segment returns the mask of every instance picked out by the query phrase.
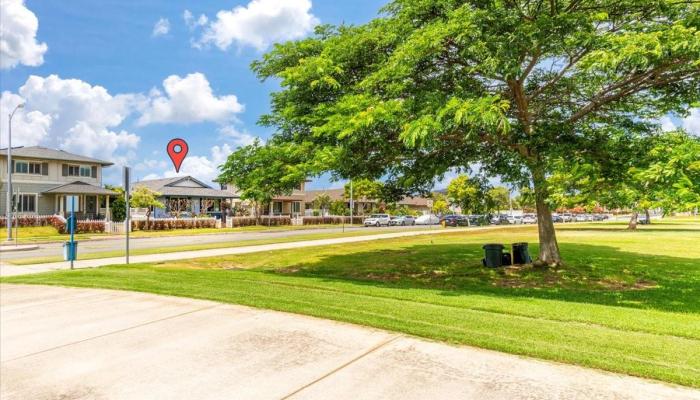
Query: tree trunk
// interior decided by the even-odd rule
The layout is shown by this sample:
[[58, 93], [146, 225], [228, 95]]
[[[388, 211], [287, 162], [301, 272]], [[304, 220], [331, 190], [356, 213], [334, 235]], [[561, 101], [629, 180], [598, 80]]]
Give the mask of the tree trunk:
[[636, 230], [638, 221], [638, 212], [634, 211], [632, 215], [629, 222], [628, 227], [629, 230]]
[[552, 266], [558, 266], [562, 262], [552, 218], [551, 211], [547, 202], [549, 194], [546, 184], [546, 179], [544, 170], [538, 166], [532, 169], [534, 191], [535, 195], [535, 204], [537, 213], [539, 242], [539, 258], [537, 263]]
[[650, 214], [649, 209], [645, 209], [646, 223], [647, 224], [651, 224]]
[[150, 226], [150, 210], [149, 208], [146, 214], [147, 219], [146, 222], [146, 230], [149, 230]]

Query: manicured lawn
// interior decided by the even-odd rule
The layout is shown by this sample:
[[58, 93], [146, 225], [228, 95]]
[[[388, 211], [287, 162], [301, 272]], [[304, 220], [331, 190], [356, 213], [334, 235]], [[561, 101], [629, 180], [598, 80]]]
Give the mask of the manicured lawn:
[[[130, 255], [140, 255], [166, 253], [236, 247], [261, 245], [266, 244], [291, 242], [311, 240], [358, 236], [395, 232], [398, 229], [387, 228], [380, 230], [370, 228], [365, 230], [358, 230], [345, 232], [313, 233], [294, 235], [294, 236], [252, 240], [243, 240], [235, 242], [227, 242], [196, 244], [179, 246], [159, 247], [140, 249], [131, 249]], [[32, 257], [16, 259], [12, 259], [6, 262], [15, 265], [29, 265], [34, 264], [59, 262], [63, 261], [63, 256], [47, 256], [45, 257]], [[79, 260], [85, 260], [124, 256], [124, 250], [119, 250], [115, 251], [108, 251], [88, 253], [80, 253]]]
[[[587, 366], [692, 386], [700, 388], [700, 245], [700, 219], [686, 222], [670, 221], [640, 228], [638, 232], [627, 232], [622, 225], [598, 224], [559, 226], [558, 235], [567, 266], [557, 270], [535, 269], [528, 267], [492, 270], [481, 267], [482, 243], [536, 241], [535, 227], [437, 235], [194, 260], [58, 272], [2, 279], [2, 282], [31, 283], [133, 290], [206, 299], [298, 313], [387, 329], [433, 339]], [[536, 254], [537, 247], [531, 244], [531, 253]]]
[[[207, 234], [214, 234], [244, 232], [272, 231], [289, 230], [301, 230], [331, 228], [341, 228], [343, 225], [329, 225], [325, 225], [281, 226], [251, 226], [232, 228], [210, 228], [188, 229], [178, 229], [159, 231], [135, 231], [131, 233], [131, 237], [157, 237], [180, 236]], [[42, 227], [21, 227], [18, 231], [19, 243], [43, 243], [61, 241], [65, 241], [69, 239], [69, 234], [59, 234], [55, 227], [49, 226]], [[84, 240], [100, 238], [121, 237], [125, 235], [110, 235], [103, 233], [86, 233], [84, 234], [75, 234], [76, 240]], [[15, 234], [15, 230], [13, 228], [13, 238]]]

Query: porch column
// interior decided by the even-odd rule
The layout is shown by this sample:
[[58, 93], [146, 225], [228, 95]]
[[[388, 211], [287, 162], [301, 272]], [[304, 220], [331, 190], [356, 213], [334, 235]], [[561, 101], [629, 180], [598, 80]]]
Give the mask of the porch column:
[[106, 221], [111, 221], [110, 204], [110, 196], [108, 195], [106, 195], [106, 213], [105, 217]]
[[65, 216], [65, 196], [63, 195], [59, 195], [59, 214], [63, 216]]

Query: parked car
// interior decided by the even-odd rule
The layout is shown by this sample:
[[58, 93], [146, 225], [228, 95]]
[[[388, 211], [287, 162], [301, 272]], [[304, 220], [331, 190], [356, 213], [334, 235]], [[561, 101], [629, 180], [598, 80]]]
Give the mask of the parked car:
[[557, 214], [553, 214], [552, 216], [552, 220], [554, 223], [558, 223], [563, 222], [563, 218]]
[[363, 222], [365, 226], [374, 226], [378, 227], [383, 225], [388, 226], [390, 222], [391, 218], [389, 214], [373, 214], [366, 218]]
[[496, 225], [504, 225], [511, 224], [511, 223], [506, 215], [495, 215], [495, 216], [491, 218], [491, 224]]
[[651, 222], [647, 219], [646, 215], [642, 214], [640, 215], [638, 215], [637, 223], [640, 224], [645, 225], [650, 223]]
[[446, 226], [450, 226], [454, 227], [459, 226], [466, 226], [468, 225], [467, 218], [466, 216], [458, 215], [447, 215], [442, 218], [440, 222], [444, 224]]
[[391, 218], [388, 225], [399, 226], [415, 225], [415, 218], [412, 216], [396, 216]]
[[577, 214], [575, 217], [575, 221], [578, 222], [586, 222], [587, 220], [587, 218], [585, 214]]
[[562, 222], [572, 222], [576, 219], [575, 218], [572, 214], [568, 213], [563, 213], [565, 214], [561, 214]]
[[423, 215], [418, 217], [414, 221], [416, 225], [432, 225], [439, 224], [440, 220], [440, 218], [435, 215], [429, 214], [431, 215]]
[[507, 216], [507, 218], [510, 224], [522, 224], [523, 222], [523, 216], [519, 215], [510, 215], [512, 216]]
[[533, 224], [537, 223], [537, 220], [535, 215], [533, 214], [524, 214], [522, 218], [522, 223], [525, 224]]

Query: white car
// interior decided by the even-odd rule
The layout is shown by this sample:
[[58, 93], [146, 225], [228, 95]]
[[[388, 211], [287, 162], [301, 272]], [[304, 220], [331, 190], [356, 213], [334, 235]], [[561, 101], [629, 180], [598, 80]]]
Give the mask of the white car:
[[405, 215], [407, 216], [396, 216], [391, 218], [389, 224], [389, 225], [398, 226], [406, 226], [415, 225], [415, 218], [412, 216]]
[[523, 221], [523, 217], [520, 215], [513, 215], [511, 216], [507, 216], [508, 222], [511, 224], [521, 224], [525, 221]]
[[364, 220], [364, 226], [374, 226], [378, 227], [383, 225], [388, 226], [390, 222], [391, 218], [389, 214], [373, 214]]
[[435, 215], [429, 214], [431, 215], [422, 215], [415, 219], [415, 225], [434, 225], [439, 224], [440, 218]]
[[532, 214], [527, 214], [522, 217], [522, 223], [525, 224], [535, 224], [537, 221], [536, 216]]
[[579, 214], [575, 216], [575, 221], [578, 222], [586, 222], [588, 220], [586, 215], [584, 214]]

